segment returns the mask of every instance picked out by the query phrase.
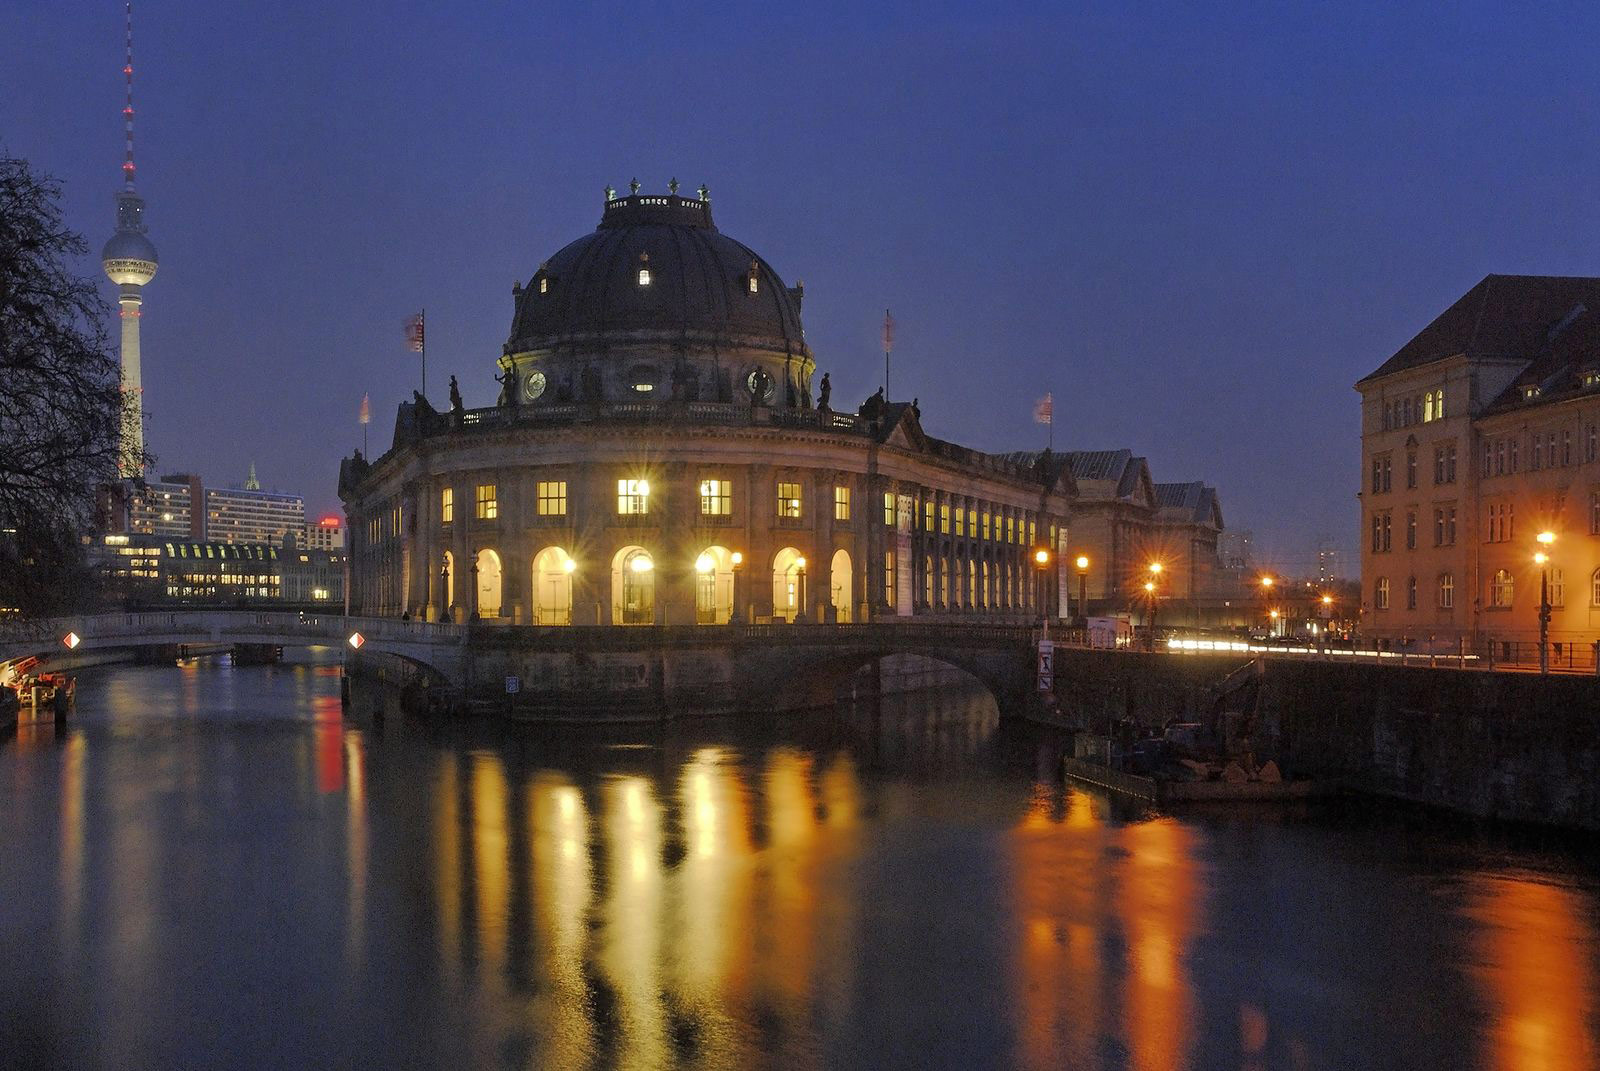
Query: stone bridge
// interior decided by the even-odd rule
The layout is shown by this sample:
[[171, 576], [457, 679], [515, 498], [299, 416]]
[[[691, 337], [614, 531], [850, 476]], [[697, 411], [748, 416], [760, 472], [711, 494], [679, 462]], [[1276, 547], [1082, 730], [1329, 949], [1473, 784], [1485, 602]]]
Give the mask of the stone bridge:
[[1005, 711], [1019, 711], [1033, 694], [1035, 633], [1026, 626], [912, 623], [637, 626], [550, 626], [462, 625], [285, 612], [178, 610], [0, 623], [0, 667], [30, 656], [44, 657], [143, 647], [234, 645], [332, 646], [344, 649], [353, 674], [370, 673], [432, 689], [449, 698], [505, 703], [507, 676], [519, 679], [515, 713], [534, 717], [589, 710], [654, 719], [677, 714], [796, 709], [830, 704], [838, 687], [855, 672], [891, 654], [921, 655], [961, 669], [983, 682]]

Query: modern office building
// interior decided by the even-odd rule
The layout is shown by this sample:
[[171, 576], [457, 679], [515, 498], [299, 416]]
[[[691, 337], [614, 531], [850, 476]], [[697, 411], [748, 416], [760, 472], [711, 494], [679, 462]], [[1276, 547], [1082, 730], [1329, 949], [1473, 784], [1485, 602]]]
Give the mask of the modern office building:
[[801, 322], [802, 286], [788, 287], [763, 257], [716, 229], [708, 196], [681, 197], [673, 183], [667, 196], [607, 194], [598, 230], [541, 259], [526, 286], [515, 287], [511, 332], [499, 362], [500, 405], [438, 412], [421, 396], [400, 405], [392, 445], [374, 461], [358, 454], [342, 462], [339, 486], [349, 522], [352, 610], [357, 613], [483, 619], [526, 624], [632, 624], [958, 617], [1014, 622], [1066, 614], [1076, 589], [1074, 524], [1093, 503], [1114, 544], [1090, 552], [1098, 588], [1126, 607], [1139, 600], [1129, 589], [1140, 553], [1171, 553], [1175, 577], [1190, 585], [1221, 525], [1213, 491], [1158, 493], [1142, 461], [1124, 457], [1120, 472], [1079, 476], [1077, 455], [983, 453], [930, 435], [917, 405], [874, 397], [842, 406], [817, 368]]
[[202, 540], [206, 538], [205, 511], [195, 506], [204, 502], [205, 493], [200, 477], [190, 474], [170, 474], [140, 487], [132, 484], [127, 485], [126, 512], [123, 525], [112, 528], [122, 534], [150, 535], [179, 539]]
[[213, 541], [228, 543], [279, 543], [286, 534], [294, 534], [298, 539], [304, 536], [306, 528], [304, 502], [300, 495], [245, 488], [223, 488], [205, 490], [207, 537]]
[[1490, 275], [1477, 284], [1372, 373], [1355, 384], [1362, 397], [1362, 628], [1371, 635], [1441, 648], [1465, 642], [1509, 656], [1538, 638], [1542, 588], [1549, 592], [1549, 637], [1559, 657], [1600, 640], [1600, 278]]
[[275, 544], [204, 541], [144, 535], [114, 534], [103, 536], [94, 546], [92, 560], [102, 576], [108, 596], [119, 604], [139, 609], [173, 605], [318, 609], [343, 606], [345, 560], [343, 554], [300, 547], [292, 536]]
[[320, 518], [315, 524], [309, 523], [305, 526], [303, 545], [309, 548], [330, 551], [343, 551], [345, 544], [345, 537], [343, 519], [336, 515], [330, 515]]

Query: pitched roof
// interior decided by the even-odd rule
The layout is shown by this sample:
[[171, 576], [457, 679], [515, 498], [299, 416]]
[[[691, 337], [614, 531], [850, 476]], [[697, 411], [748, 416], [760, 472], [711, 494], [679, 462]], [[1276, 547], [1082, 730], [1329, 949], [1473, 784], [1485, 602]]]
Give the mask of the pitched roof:
[[1600, 278], [1490, 274], [1482, 280], [1435, 319], [1376, 370], [1361, 379], [1361, 383], [1458, 355], [1476, 358], [1503, 358], [1533, 360], [1548, 345], [1553, 333], [1579, 305], [1600, 314]]
[[1201, 480], [1185, 483], [1162, 483], [1154, 485], [1155, 499], [1161, 519], [1199, 524], [1211, 524], [1220, 530], [1223, 526], [1217, 492]]

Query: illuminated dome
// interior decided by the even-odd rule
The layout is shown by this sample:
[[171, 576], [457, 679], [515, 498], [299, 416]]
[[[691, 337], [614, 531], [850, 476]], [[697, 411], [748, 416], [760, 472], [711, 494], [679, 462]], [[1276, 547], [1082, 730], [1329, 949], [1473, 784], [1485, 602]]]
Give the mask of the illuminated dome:
[[147, 284], [157, 271], [158, 259], [154, 245], [143, 233], [119, 230], [108, 241], [102, 249], [102, 267], [111, 281], [120, 285], [125, 284], [142, 285]]
[[800, 355], [804, 350], [799, 291], [788, 289], [772, 268], [748, 247], [716, 230], [708, 201], [686, 197], [635, 195], [608, 200], [598, 230], [565, 246], [541, 266], [519, 298], [508, 353], [542, 349], [618, 333], [645, 331], [756, 342], [774, 350]]
[[717, 231], [703, 187], [701, 197], [639, 194], [608, 198], [597, 230], [570, 243], [541, 264], [526, 286], [515, 289], [515, 315], [501, 365], [515, 368], [523, 401], [565, 401], [602, 397], [681, 398], [728, 401], [755, 396], [762, 404], [801, 405], [808, 399], [814, 364], [800, 323], [802, 288], [788, 288], [769, 264], [747, 246]]

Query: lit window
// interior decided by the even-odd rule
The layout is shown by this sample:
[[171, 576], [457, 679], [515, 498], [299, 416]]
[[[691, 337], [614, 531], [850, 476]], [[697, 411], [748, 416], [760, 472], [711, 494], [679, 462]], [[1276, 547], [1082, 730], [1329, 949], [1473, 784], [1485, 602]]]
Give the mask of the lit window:
[[883, 497], [884, 515], [884, 522], [886, 526], [894, 526], [896, 522], [896, 495], [892, 492], [885, 492]]
[[731, 516], [731, 482], [726, 480], [706, 479], [700, 482], [700, 513], [705, 516]]
[[1375, 584], [1374, 599], [1376, 609], [1389, 609], [1389, 583], [1387, 577], [1378, 577]]
[[835, 521], [848, 522], [851, 518], [851, 505], [850, 488], [846, 486], [834, 486]]
[[893, 606], [897, 602], [896, 591], [896, 582], [895, 555], [893, 550], [885, 551], [884, 563], [885, 601], [888, 605]]
[[752, 272], [748, 279], [748, 289], [751, 294], [758, 294], [758, 277]]
[[955, 530], [954, 534], [958, 537], [964, 537], [966, 533], [966, 511], [957, 507], [955, 511]]
[[782, 518], [798, 519], [802, 516], [801, 503], [801, 485], [797, 483], [779, 482], [777, 486], [777, 515]]
[[617, 512], [622, 515], [643, 515], [648, 513], [649, 485], [646, 479], [623, 479], [617, 481]]
[[440, 515], [441, 523], [453, 523], [453, 488], [447, 488], [441, 489], [441, 510]]
[[652, 280], [650, 268], [645, 267], [641, 267], [638, 272], [638, 285], [643, 286], [649, 286]]
[[540, 280], [540, 288], [539, 292], [543, 294], [547, 293], [549, 288], [549, 281], [548, 277], [542, 277]]
[[981, 514], [981, 525], [982, 539], [986, 541], [990, 540], [991, 524], [991, 516], [987, 511]]
[[940, 526], [940, 532], [946, 535], [950, 534], [951, 529], [950, 516], [950, 508], [948, 504], [942, 504], [939, 506]]
[[1600, 607], [1600, 569], [1596, 569], [1591, 577], [1591, 602], [1593, 606]]
[[478, 519], [494, 519], [498, 516], [497, 499], [497, 490], [495, 484], [484, 484], [476, 486], [476, 515]]
[[567, 485], [565, 481], [540, 481], [536, 483], [537, 501], [537, 513], [542, 516], [564, 516], [567, 511]]
[[1508, 571], [1501, 569], [1495, 573], [1491, 586], [1491, 606], [1504, 608], [1512, 605], [1514, 590], [1514, 584], [1512, 576]]

